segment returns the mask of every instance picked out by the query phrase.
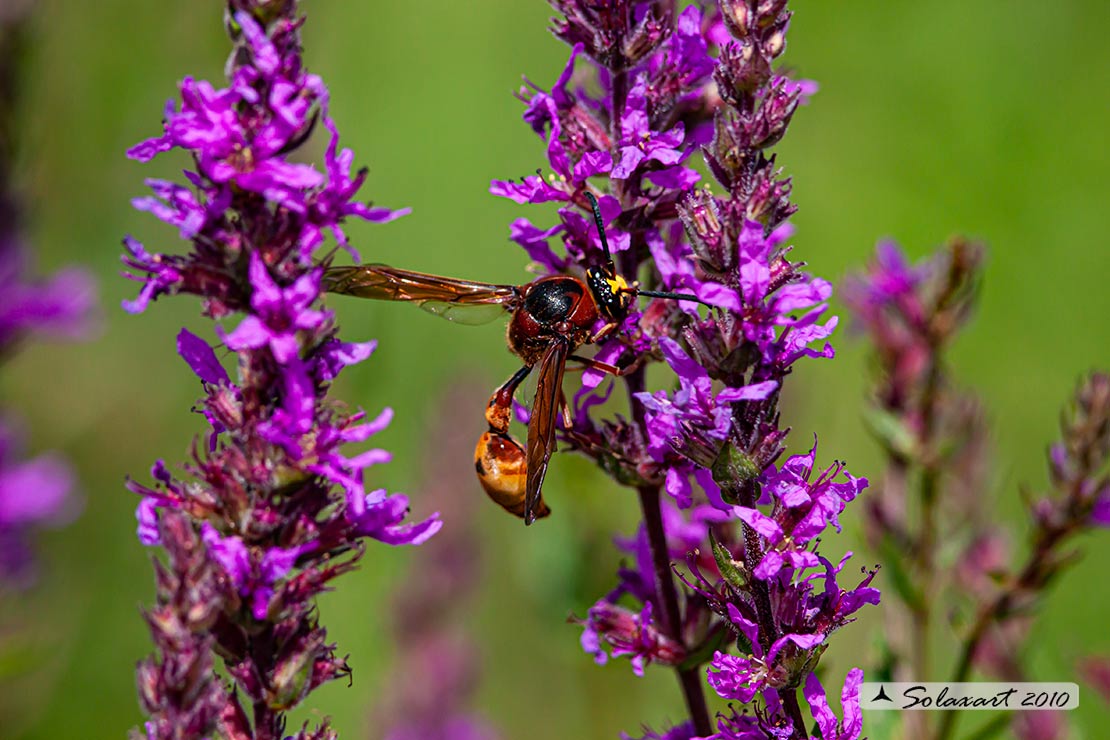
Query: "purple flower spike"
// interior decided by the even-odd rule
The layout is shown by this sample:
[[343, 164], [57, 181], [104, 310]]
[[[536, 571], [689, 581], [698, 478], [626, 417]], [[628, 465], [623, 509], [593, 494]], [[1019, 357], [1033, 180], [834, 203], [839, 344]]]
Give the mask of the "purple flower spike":
[[[137, 314], [162, 295], [192, 294], [201, 298], [204, 316], [218, 320], [240, 314], [233, 330], [214, 329], [221, 347], [185, 329], [177, 335], [177, 351], [199, 379], [203, 398], [197, 407], [210, 424], [206, 445], [195, 444], [191, 459], [171, 469], [160, 461], [151, 470], [152, 486], [128, 480], [127, 487], [141, 496], [136, 512], [139, 541], [166, 551], [157, 568], [158, 599], [147, 615], [157, 652], [139, 665], [140, 696], [149, 740], [189, 737], [284, 738], [288, 713], [322, 684], [351, 673], [320, 623], [315, 598], [360, 560], [369, 538], [390, 545], [420, 545], [441, 529], [438, 515], [408, 522], [409, 499], [366, 488], [367, 469], [391, 459], [385, 449], [357, 449], [390, 423], [391, 409], [370, 420], [328, 396], [332, 383], [344, 368], [369, 358], [376, 343], [340, 340], [333, 314], [321, 304], [321, 250], [327, 233], [349, 249], [342, 225], [350, 217], [383, 224], [407, 212], [376, 207], [355, 199], [368, 174], [354, 169], [354, 153], [340, 146], [337, 126], [328, 113], [328, 93], [321, 80], [303, 69], [298, 4], [228, 0], [229, 27], [234, 44], [226, 88], [185, 77], [180, 86], [181, 101], [166, 108], [163, 134], [133, 147], [129, 155], [141, 161], [181, 148], [195, 167], [182, 183], [148, 181], [154, 195], [133, 203], [171, 226], [188, 245], [183, 254], [153, 253], [127, 238], [124, 262], [144, 285], [124, 309]], [[293, 154], [321, 124], [328, 137], [322, 167], [294, 160]], [[326, 720], [314, 730], [302, 729], [295, 739], [335, 740]]]
[[[634, 537], [616, 541], [629, 560], [620, 566], [617, 584], [583, 619], [582, 647], [600, 663], [615, 655], [630, 655], [635, 673], [652, 663], [676, 666], [691, 717], [677, 737], [804, 740], [807, 724], [799, 689], [820, 658], [831, 634], [851, 621], [857, 610], [880, 599], [870, 570], [853, 589], [837, 582], [846, 562], [832, 563], [819, 552], [819, 539], [868, 485], [836, 463], [815, 471], [814, 452], [784, 459], [788, 428], [781, 425], [780, 395], [797, 362], [835, 356], [829, 339], [839, 320], [826, 314], [833, 287], [791, 257], [791, 185], [771, 150], [785, 135], [794, 114], [816, 91], [816, 83], [784, 77], [778, 69], [790, 18], [786, 0], [688, 5], [554, 0], [553, 32], [571, 47], [570, 59], [549, 93], [534, 85], [521, 91], [525, 123], [544, 140], [549, 175], [493, 182], [491, 192], [522, 204], [560, 202], [555, 224], [516, 219], [511, 238], [545, 274], [580, 274], [609, 264], [642, 291], [620, 325], [610, 327], [570, 404], [571, 428], [559, 431], [566, 446], [586, 454], [622, 486], [636, 490], [645, 521]], [[708, 680], [727, 698], [758, 703], [759, 715], [722, 717], [714, 734], [702, 690], [706, 674], [696, 657], [715, 654]], [[631, 405], [629, 417], [604, 413], [609, 392], [623, 381]], [[610, 248], [605, 255], [589, 205], [596, 200]], [[709, 178], [687, 165], [695, 151], [706, 162]], [[617, 369], [619, 378], [599, 392], [604, 374], [598, 366]], [[653, 362], [669, 371], [661, 384], [651, 387]], [[549, 243], [558, 234], [566, 251]], [[737, 650], [724, 651], [734, 634]]]

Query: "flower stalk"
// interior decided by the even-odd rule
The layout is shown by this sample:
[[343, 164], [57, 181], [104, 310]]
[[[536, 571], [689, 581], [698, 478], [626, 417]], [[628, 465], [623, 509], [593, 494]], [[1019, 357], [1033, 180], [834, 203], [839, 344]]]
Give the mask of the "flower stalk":
[[[955, 682], [966, 681], [990, 631], [1012, 632], [1013, 622], [1018, 622], [1061, 572], [1075, 561], [1074, 553], [1063, 552], [1064, 546], [1078, 534], [1094, 527], [1110, 527], [1110, 375], [1095, 371], [1081, 382], [1061, 420], [1061, 439], [1049, 449], [1049, 471], [1055, 495], [1032, 504], [1034, 528], [1029, 552], [1024, 563], [1003, 581], [1003, 585], [993, 597], [981, 604], [964, 638], [951, 680]], [[959, 713], [947, 711], [941, 720], [936, 738], [946, 740], [954, 735]]]
[[[934, 615], [959, 609], [971, 612], [951, 681], [966, 681], [974, 667], [1007, 681], [1026, 680], [1019, 647], [1029, 634], [1031, 611], [1049, 583], [1071, 559], [1059, 550], [1075, 533], [1110, 521], [1104, 511], [1110, 490], [1105, 468], [1108, 452], [1107, 406], [1110, 383], [1104, 374], [1094, 373], [1080, 385], [1072, 410], [1063, 416], [1061, 441], [1050, 449], [1050, 476], [1057, 496], [1027, 505], [1034, 525], [1030, 551], [1025, 560], [1011, 569], [1002, 529], [986, 510], [987, 431], [978, 402], [968, 394], [955, 391], [945, 361], [948, 348], [973, 311], [983, 260], [983, 248], [958, 238], [929, 258], [912, 266], [892, 243], [882, 243], [869, 270], [846, 281], [846, 300], [873, 343], [879, 371], [867, 420], [888, 458], [888, 476], [868, 507], [868, 537], [894, 570], [897, 600], [887, 632], [894, 644], [890, 662], [899, 680], [930, 680]], [[933, 723], [927, 713], [913, 713], [905, 719], [907, 737], [946, 739], [954, 735], [959, 713], [949, 711]], [[1017, 714], [1010, 728], [1019, 739], [1054, 736], [1063, 731], [1062, 720], [1052, 712]], [[958, 544], [963, 550], [955, 561], [939, 557], [941, 543], [950, 551]], [[919, 517], [909, 513], [915, 503]]]
[[[581, 644], [600, 663], [627, 654], [637, 676], [652, 662], [676, 669], [689, 717], [665, 736], [674, 738], [713, 735], [698, 672], [708, 659], [708, 681], [724, 698], [755, 704], [755, 714], [718, 717], [716, 737], [808, 737], [805, 707], [829, 739], [859, 735], [856, 670], [847, 678], [844, 720], [829, 713], [820, 683], [810, 679], [829, 634], [848, 622], [859, 607], [879, 600], [869, 573], [855, 589], [841, 589], [835, 579], [841, 569], [816, 553], [816, 537], [867, 484], [845, 472], [841, 463], [815, 471], [815, 448], [778, 466], [788, 430], [779, 426], [779, 391], [796, 360], [834, 355], [826, 340], [837, 321], [823, 318], [831, 288], [787, 259], [790, 184], [766, 151], [781, 139], [796, 109], [816, 88], [772, 70], [783, 50], [790, 15], [785, 2], [698, 3], [680, 10], [675, 3], [587, 2], [556, 0], [553, 32], [573, 48], [567, 67], [549, 92], [530, 84], [519, 92], [527, 106], [524, 118], [546, 143], [551, 175], [494, 182], [490, 191], [520, 203], [560, 202], [558, 225], [545, 229], [518, 218], [511, 235], [544, 273], [570, 272], [601, 264], [603, 230], [621, 274], [649, 290], [694, 295], [709, 311], [690, 301], [656, 298], [631, 315], [598, 349], [595, 359], [621, 369], [630, 415], [595, 420], [590, 410], [606, 402], [615, 383], [588, 369], [571, 405], [572, 426], [563, 433], [564, 443], [594, 459], [614, 480], [638, 493], [643, 520], [635, 537], [616, 541], [635, 564], [620, 569], [617, 588], [590, 608]], [[675, 389], [647, 391], [645, 366], [662, 362], [674, 373]], [[700, 152], [721, 193], [717, 196], [688, 161]], [[825, 573], [825, 595], [813, 591], [813, 570]], [[591, 224], [588, 193], [599, 204], [599, 225]], [[548, 244], [554, 236], [562, 239], [561, 255]]]
[[[184, 184], [150, 179], [153, 195], [133, 202], [175, 228], [188, 247], [185, 253], [153, 253], [129, 236], [123, 261], [143, 287], [123, 308], [137, 314], [158, 298], [182, 294], [199, 296], [204, 316], [217, 320], [241, 316], [233, 329], [215, 326], [221, 353], [206, 340], [184, 329], [177, 336], [177, 351], [199, 379], [204, 396], [197, 407], [209, 423], [208, 434], [194, 443], [189, 460], [173, 470], [159, 459], [151, 470], [152, 486], [130, 479], [126, 486], [141, 497], [137, 512], [140, 541], [163, 551], [165, 559], [154, 558], [158, 599], [146, 615], [157, 650], [137, 667], [140, 701], [150, 719], [136, 735], [150, 740], [220, 736], [240, 740], [286, 739], [286, 715], [321, 684], [351, 674], [320, 621], [314, 598], [360, 561], [370, 538], [390, 545], [421, 544], [440, 528], [437, 516], [407, 524], [408, 498], [365, 486], [365, 470], [390, 459], [388, 451], [374, 448], [348, 456], [347, 445], [364, 443], [390, 423], [389, 408], [372, 419], [330, 398], [331, 383], [344, 368], [367, 359], [376, 343], [341, 341], [334, 315], [320, 304], [321, 261], [330, 260], [329, 234], [339, 247], [355, 252], [341, 225], [350, 217], [381, 223], [403, 215], [356, 199], [367, 170], [352, 173], [353, 152], [339, 148], [337, 127], [328, 110], [329, 93], [322, 80], [304, 69], [300, 39], [303, 18], [295, 1], [229, 0], [225, 22], [233, 44], [224, 88], [187, 77], [180, 83], [181, 104], [166, 107], [162, 134], [132, 147], [128, 156], [142, 162], [174, 149], [185, 151], [192, 164]], [[327, 136], [322, 171], [291, 156], [322, 129]], [[315, 728], [300, 728], [296, 740], [323, 740], [337, 737], [326, 719]], [[234, 374], [225, 368], [220, 354], [235, 357]]]

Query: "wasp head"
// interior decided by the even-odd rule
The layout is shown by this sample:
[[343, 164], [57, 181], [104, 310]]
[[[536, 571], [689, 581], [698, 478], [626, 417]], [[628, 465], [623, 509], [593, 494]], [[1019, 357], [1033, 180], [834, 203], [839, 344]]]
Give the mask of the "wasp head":
[[623, 276], [619, 275], [611, 263], [605, 267], [592, 267], [587, 270], [587, 284], [603, 318], [611, 322], [620, 322], [627, 316], [630, 307], [635, 297], [636, 289], [625, 280]]

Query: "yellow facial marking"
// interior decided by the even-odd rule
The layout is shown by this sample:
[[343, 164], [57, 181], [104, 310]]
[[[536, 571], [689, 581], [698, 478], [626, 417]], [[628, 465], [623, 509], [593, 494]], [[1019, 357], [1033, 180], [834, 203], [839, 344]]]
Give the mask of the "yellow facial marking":
[[605, 279], [614, 294], [618, 294], [629, 291], [629, 286], [625, 279], [621, 275], [616, 275], [613, 279], [607, 278]]

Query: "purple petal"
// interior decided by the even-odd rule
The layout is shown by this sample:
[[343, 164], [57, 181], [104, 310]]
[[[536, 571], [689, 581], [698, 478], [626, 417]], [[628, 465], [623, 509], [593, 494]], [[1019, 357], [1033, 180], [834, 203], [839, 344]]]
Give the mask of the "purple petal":
[[619, 162], [613, 169], [611, 175], [612, 179], [627, 179], [631, 176], [635, 169], [645, 158], [645, 153], [635, 146], [621, 147], [621, 158]]
[[248, 315], [241, 322], [238, 327], [229, 334], [224, 333], [222, 329], [217, 328], [217, 330], [226, 345], [232, 350], [254, 349], [268, 344], [271, 339], [271, 333], [268, 327], [256, 316]]
[[659, 338], [659, 346], [667, 362], [679, 377], [689, 380], [695, 380], [701, 378], [709, 379], [706, 370], [691, 359], [677, 342], [665, 336]]
[[344, 442], [350, 443], [364, 441], [388, 427], [392, 420], [394, 412], [391, 407], [385, 407], [374, 420], [346, 429], [341, 435]]
[[267, 267], [258, 251], [251, 251], [248, 270], [249, 278], [253, 291], [251, 297], [251, 306], [257, 311], [264, 313], [278, 309], [282, 306], [283, 300], [282, 292], [271, 276]]
[[261, 27], [250, 14], [244, 11], [235, 12], [235, 19], [242, 29], [244, 35], [251, 46], [254, 53], [254, 63], [257, 68], [266, 75], [270, 75], [277, 71], [280, 65], [280, 56], [270, 40]]
[[68, 497], [75, 484], [75, 477], [69, 466], [62, 458], [52, 454], [43, 454], [31, 460], [0, 470], [0, 530], [9, 525], [46, 522], [60, 515]]
[[757, 658], [763, 655], [760, 645], [758, 627], [753, 621], [749, 620], [743, 616], [735, 605], [728, 603], [727, 608], [730, 621], [745, 635], [751, 644]]
[[351, 204], [358, 210], [352, 211], [365, 220], [380, 224], [387, 223], [402, 217], [408, 215], [412, 212], [411, 208], [390, 209], [382, 207], [363, 207], [358, 204]]
[[284, 333], [280, 334], [272, 333], [269, 342], [270, 348], [276, 362], [282, 365], [286, 365], [291, 361], [299, 357], [299, 352], [300, 344], [296, 335], [292, 333]]
[[377, 340], [372, 340], [362, 343], [350, 343], [342, 342], [333, 339], [324, 345], [317, 353], [313, 359], [315, 372], [320, 383], [327, 382], [336, 378], [343, 368], [362, 362], [372, 354], [377, 345]]
[[575, 165], [573, 172], [573, 179], [577, 182], [582, 182], [591, 177], [610, 172], [613, 167], [613, 161], [610, 152], [606, 151], [590, 152], [584, 155], [580, 161]]
[[646, 177], [649, 181], [658, 186], [672, 189], [687, 190], [701, 179], [700, 173], [685, 166], [677, 165], [648, 173]]
[[682, 509], [688, 509], [693, 503], [691, 494], [692, 488], [686, 474], [674, 468], [670, 468], [667, 472], [665, 480], [665, 489], [669, 495], [673, 497], [677, 506]]
[[862, 718], [859, 694], [861, 685], [863, 681], [863, 670], [857, 667], [850, 670], [847, 675], [841, 696], [841, 703], [843, 714], [843, 728], [846, 739], [858, 738], [862, 731]]
[[764, 555], [758, 566], [754, 569], [753, 574], [756, 578], [765, 581], [770, 579], [779, 573], [782, 568], [784, 560], [783, 555], [776, 550], [769, 550]]
[[211, 346], [202, 339], [183, 328], [179, 333], [177, 339], [177, 349], [179, 354], [202, 381], [215, 385], [222, 383], [230, 385], [230, 379], [227, 372], [220, 362]]
[[222, 566], [238, 589], [242, 589], [250, 574], [250, 560], [247, 548], [240, 538], [235, 536], [223, 537], [209, 522], [204, 522], [201, 526], [201, 533], [202, 539], [208, 547], [209, 554]]
[[375, 465], [389, 463], [392, 459], [392, 455], [389, 451], [382, 449], [372, 449], [348, 459], [351, 467], [356, 470], [360, 470]]
[[838, 719], [829, 706], [824, 688], [814, 672], [807, 676], [803, 690], [803, 694], [810, 707], [811, 713], [820, 728], [822, 737], [835, 739], [841, 737], [838, 731]]
[[541, 203], [555, 201], [566, 201], [571, 198], [564, 192], [551, 186], [541, 176], [533, 175], [524, 178], [522, 182], [492, 180], [489, 192], [494, 195], [508, 198], [519, 204], [532, 203]]
[[756, 509], [742, 506], [735, 506], [733, 510], [737, 517], [773, 544], [780, 542], [784, 535], [780, 525], [774, 520]]
[[154, 498], [144, 497], [137, 506], [135, 516], [138, 523], [137, 530], [138, 539], [143, 545], [154, 546], [162, 544], [158, 526], [157, 503]]
[[1110, 492], [1101, 495], [1096, 501], [1092, 509], [1090, 519], [1091, 525], [1102, 527], [1110, 527]]
[[775, 390], [778, 386], [778, 381], [765, 381], [760, 383], [744, 386], [740, 388], [727, 388], [721, 391], [716, 397], [718, 402], [726, 402], [758, 400], [762, 400], [768, 398]]

